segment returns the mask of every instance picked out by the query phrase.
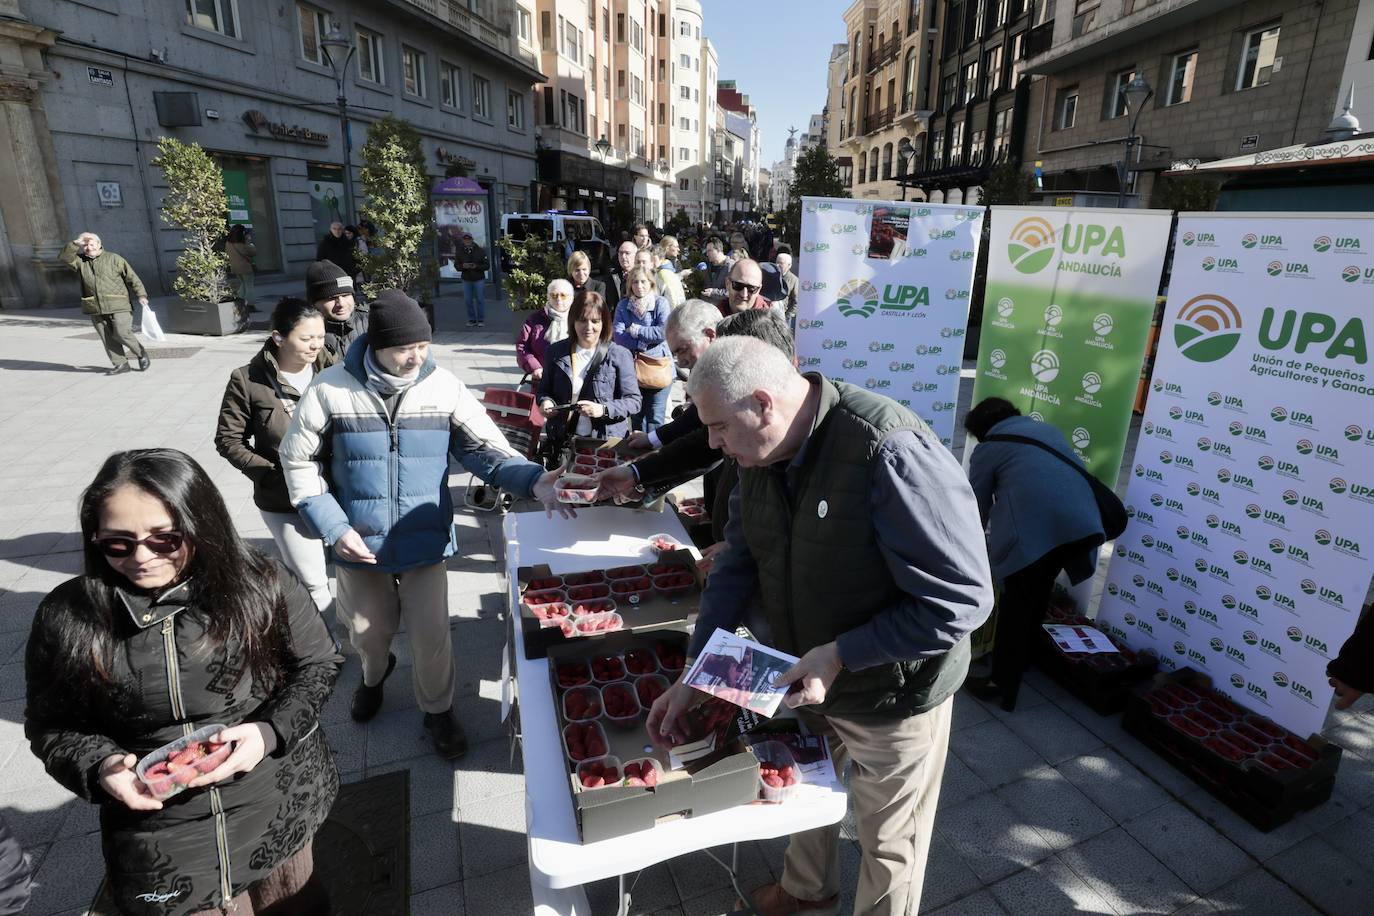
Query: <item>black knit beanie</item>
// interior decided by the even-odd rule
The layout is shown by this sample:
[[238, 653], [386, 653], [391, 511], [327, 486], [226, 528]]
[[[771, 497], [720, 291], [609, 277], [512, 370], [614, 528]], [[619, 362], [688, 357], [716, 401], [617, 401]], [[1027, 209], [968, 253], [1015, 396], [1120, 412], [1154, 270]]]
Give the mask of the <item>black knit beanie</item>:
[[416, 302], [400, 290], [388, 288], [371, 301], [367, 337], [373, 351], [432, 340], [432, 331], [424, 313]]
[[306, 270], [306, 299], [312, 304], [341, 295], [355, 293], [352, 278], [343, 270], [329, 260], [314, 261]]

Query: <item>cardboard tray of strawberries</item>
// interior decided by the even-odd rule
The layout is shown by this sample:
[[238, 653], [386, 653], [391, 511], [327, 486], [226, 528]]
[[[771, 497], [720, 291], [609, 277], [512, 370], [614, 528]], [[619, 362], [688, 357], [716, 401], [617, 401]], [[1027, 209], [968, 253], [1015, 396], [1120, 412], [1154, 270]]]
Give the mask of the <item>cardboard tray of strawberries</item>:
[[[1036, 665], [1058, 683], [1100, 715], [1113, 715], [1123, 710], [1131, 688], [1155, 675], [1159, 665], [1157, 656], [1149, 652], [1137, 653], [1104, 633], [1120, 653], [1065, 653], [1046, 632], [1041, 628], [1032, 647], [1032, 658]], [[1071, 626], [1095, 626], [1093, 621], [1066, 607], [1051, 605], [1043, 623]]]
[[1137, 687], [1128, 698], [1122, 726], [1263, 832], [1289, 821], [1294, 815], [1326, 801], [1332, 792], [1343, 749], [1316, 734], [1304, 739], [1256, 712], [1245, 709], [1212, 687], [1211, 679], [1191, 669], [1182, 669]]
[[548, 647], [550, 675], [573, 807], [582, 842], [593, 842], [647, 829], [664, 820], [703, 815], [757, 800], [761, 775], [758, 759], [738, 737], [749, 723], [739, 721], [742, 710], [719, 701], [697, 707], [701, 730], [716, 732], [714, 749], [677, 770], [671, 769], [668, 749], [650, 740], [646, 728], [647, 713], [652, 703], [682, 671], [687, 643], [686, 633], [679, 629], [658, 629], [641, 632], [613, 632], [595, 640], [574, 641]]
[[673, 508], [693, 543], [699, 549], [704, 549], [714, 543], [709, 509], [702, 498], [680, 498], [675, 495], [668, 498], [668, 502]]
[[[686, 548], [660, 551], [657, 560], [605, 569], [553, 575], [547, 566], [521, 567], [516, 571], [520, 597], [520, 615], [527, 659], [543, 658], [551, 646], [625, 630], [636, 630], [686, 622], [696, 616], [705, 579], [697, 569], [694, 555]], [[657, 551], [646, 543], [646, 551]]]

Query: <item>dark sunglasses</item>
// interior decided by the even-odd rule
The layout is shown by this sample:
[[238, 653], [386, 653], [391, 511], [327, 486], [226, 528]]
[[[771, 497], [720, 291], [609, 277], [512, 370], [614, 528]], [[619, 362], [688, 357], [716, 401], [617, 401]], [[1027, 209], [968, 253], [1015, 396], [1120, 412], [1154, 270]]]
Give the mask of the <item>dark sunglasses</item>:
[[743, 292], [756, 293], [760, 290], [761, 286], [747, 284], [739, 281], [730, 281], [733, 289], [737, 292]]
[[152, 534], [140, 540], [122, 536], [93, 537], [93, 543], [108, 558], [125, 558], [131, 556], [140, 545], [146, 546], [153, 553], [159, 555], [169, 555], [181, 549], [185, 540], [185, 535], [179, 531], [166, 531]]

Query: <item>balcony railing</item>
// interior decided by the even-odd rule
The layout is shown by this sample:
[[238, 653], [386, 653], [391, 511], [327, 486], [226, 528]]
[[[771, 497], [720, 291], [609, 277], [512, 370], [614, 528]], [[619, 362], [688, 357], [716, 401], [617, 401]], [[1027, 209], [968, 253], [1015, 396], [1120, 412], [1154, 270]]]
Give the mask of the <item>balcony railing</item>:
[[400, 0], [404, 3], [421, 10], [506, 55], [517, 57], [534, 66], [535, 61], [533, 53], [519, 47], [517, 42], [513, 42], [509, 34], [499, 29], [471, 11], [457, 0]]
[[890, 104], [886, 108], [870, 113], [865, 117], [864, 126], [866, 134], [891, 126], [895, 118], [896, 110], [895, 104]]
[[868, 58], [867, 69], [870, 71], [878, 69], [896, 58], [901, 41], [890, 39], [884, 43], [874, 45], [870, 51]]

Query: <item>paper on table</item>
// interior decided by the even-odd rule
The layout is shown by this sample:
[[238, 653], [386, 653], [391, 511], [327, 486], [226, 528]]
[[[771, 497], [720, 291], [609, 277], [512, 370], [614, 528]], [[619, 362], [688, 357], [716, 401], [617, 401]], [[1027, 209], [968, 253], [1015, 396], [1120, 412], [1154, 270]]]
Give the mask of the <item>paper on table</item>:
[[1061, 650], [1067, 653], [1115, 653], [1119, 651], [1102, 632], [1092, 627], [1044, 624], [1044, 628]]

